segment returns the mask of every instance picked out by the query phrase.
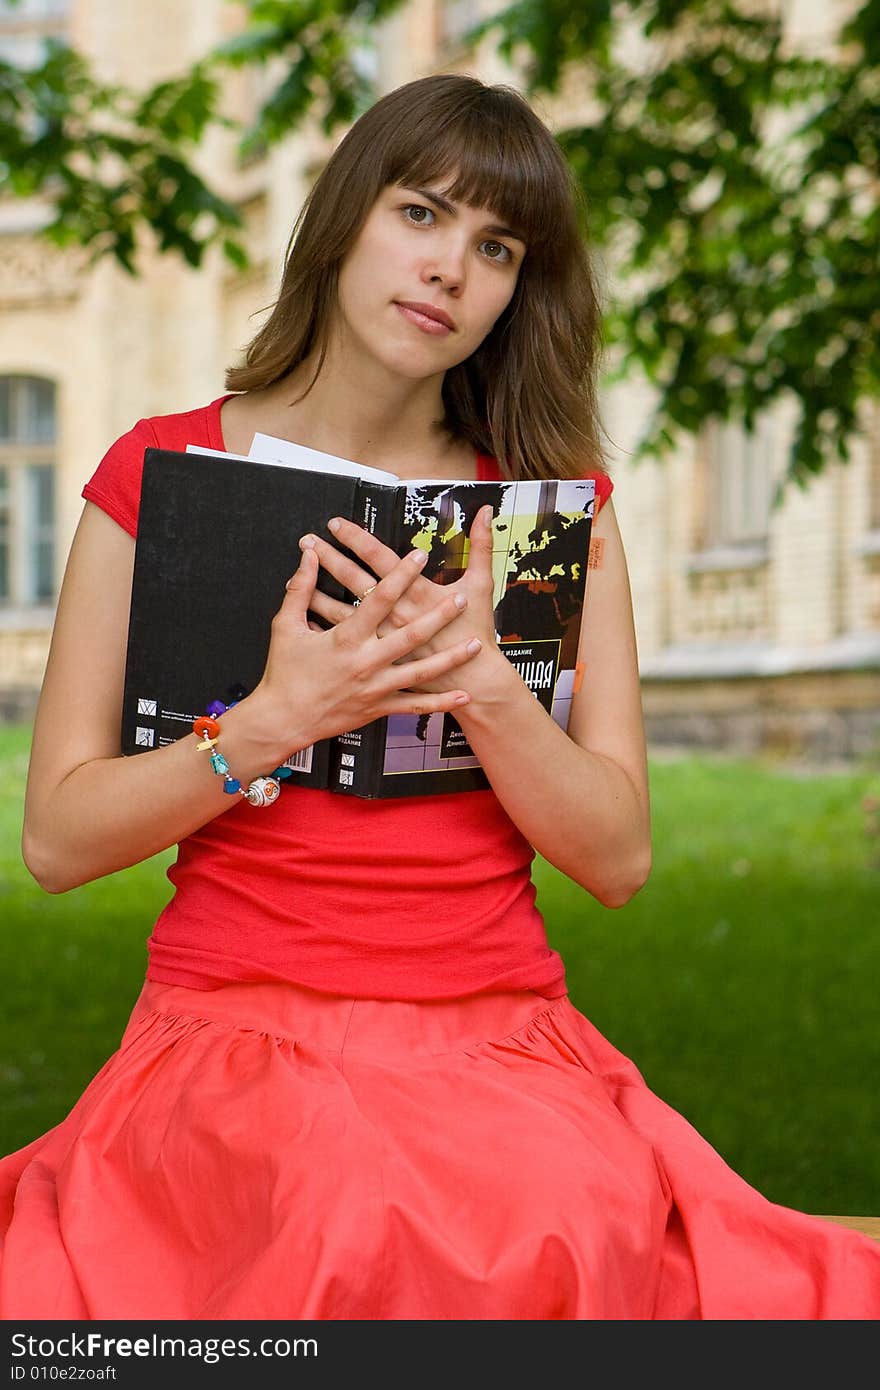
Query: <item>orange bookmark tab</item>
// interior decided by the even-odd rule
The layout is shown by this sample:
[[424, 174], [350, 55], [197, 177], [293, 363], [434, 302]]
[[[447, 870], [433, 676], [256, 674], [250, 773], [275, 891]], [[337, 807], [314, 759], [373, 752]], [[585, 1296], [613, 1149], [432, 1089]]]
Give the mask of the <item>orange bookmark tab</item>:
[[574, 695], [578, 692], [582, 684], [585, 671], [585, 663], [581, 662], [577, 662], [575, 668], [575, 675], [572, 689]]

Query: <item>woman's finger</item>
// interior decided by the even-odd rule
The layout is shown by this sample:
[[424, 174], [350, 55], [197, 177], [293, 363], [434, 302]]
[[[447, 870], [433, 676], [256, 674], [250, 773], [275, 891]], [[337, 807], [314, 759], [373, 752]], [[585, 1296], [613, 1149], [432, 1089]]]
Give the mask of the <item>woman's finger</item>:
[[389, 715], [425, 715], [450, 712], [469, 703], [471, 698], [467, 691], [453, 690], [440, 693], [414, 692], [388, 696], [386, 702]]
[[318, 575], [318, 562], [313, 550], [305, 549], [301, 554], [299, 566], [285, 585], [285, 595], [277, 615], [298, 619], [305, 624], [308, 610], [311, 606]]
[[[425, 610], [406, 600], [406, 591], [396, 602], [391, 613], [377, 617], [377, 605], [371, 601], [366, 614], [370, 619], [370, 627], [377, 637], [391, 637], [404, 629], [408, 621], [412, 621]], [[346, 603], [341, 599], [332, 598], [319, 589], [315, 590], [310, 605], [311, 611], [335, 627], [354, 616], [358, 609], [373, 598], [374, 589], [378, 589], [378, 583], [369, 586], [366, 595], [355, 603]], [[437, 632], [463, 608], [462, 604], [454, 611], [446, 604], [445, 613], [439, 614]]]
[[[414, 659], [404, 664], [405, 674], [408, 686], [417, 687], [437, 679], [451, 670], [468, 662], [482, 649], [482, 642], [477, 637], [472, 637], [423, 658]], [[399, 674], [402, 668], [398, 666], [396, 670]]]
[[[359, 599], [370, 586], [378, 584], [380, 578], [389, 572], [394, 566], [386, 566], [380, 576], [341, 553], [334, 545], [310, 533], [300, 538], [300, 548], [309, 548], [314, 550], [321, 565], [331, 575], [346, 589]], [[395, 556], [394, 565], [400, 557]]]
[[371, 586], [371, 590], [358, 607], [353, 610], [345, 622], [338, 623], [333, 630], [339, 642], [348, 645], [360, 645], [368, 635], [376, 636], [377, 628], [393, 609], [401, 597], [419, 576], [428, 558], [424, 551], [414, 550], [398, 560], [389, 574]]
[[328, 523], [328, 529], [339, 544], [354, 552], [365, 568], [380, 577], [384, 577], [391, 572], [399, 558], [396, 552], [358, 524], [341, 517], [333, 517]]
[[[466, 608], [469, 600], [461, 591], [449, 594], [429, 610], [403, 626], [394, 629], [382, 642], [382, 658], [393, 662], [425, 643], [462, 614]], [[383, 586], [391, 584], [395, 576], [393, 571], [363, 602], [356, 612], [352, 622], [361, 614], [371, 625], [374, 631], [378, 629], [380, 617], [386, 617], [395, 603], [389, 600], [390, 588], [383, 593]]]
[[351, 617], [355, 610], [352, 604], [331, 597], [316, 589], [313, 599], [310, 605], [313, 612], [335, 625]]
[[469, 535], [469, 552], [467, 566], [467, 574], [476, 574], [484, 582], [493, 583], [492, 564], [494, 537], [492, 524], [494, 512], [490, 503], [479, 509], [472, 523]]

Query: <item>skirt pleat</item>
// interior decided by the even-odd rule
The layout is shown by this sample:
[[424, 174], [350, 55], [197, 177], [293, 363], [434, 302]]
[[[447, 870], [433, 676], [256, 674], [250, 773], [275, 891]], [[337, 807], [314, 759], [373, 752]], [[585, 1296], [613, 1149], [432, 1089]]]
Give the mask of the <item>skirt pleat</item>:
[[282, 983], [233, 983], [208, 991], [146, 981], [116, 1051], [60, 1125], [0, 1162], [0, 1317], [7, 1319], [874, 1319], [880, 1316], [880, 1246], [855, 1231], [769, 1202], [734, 1172], [687, 1121], [650, 1091], [636, 1068], [569, 1001], [520, 990], [442, 1001], [352, 1000]]

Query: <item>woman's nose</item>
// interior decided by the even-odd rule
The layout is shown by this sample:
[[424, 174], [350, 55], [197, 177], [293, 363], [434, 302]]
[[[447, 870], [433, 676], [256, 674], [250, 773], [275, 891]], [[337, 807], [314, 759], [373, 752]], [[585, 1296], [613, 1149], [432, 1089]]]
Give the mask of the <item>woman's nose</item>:
[[426, 281], [440, 281], [447, 290], [460, 290], [464, 285], [466, 273], [465, 247], [459, 243], [451, 240], [440, 247], [434, 247], [432, 258], [425, 263], [423, 274]]

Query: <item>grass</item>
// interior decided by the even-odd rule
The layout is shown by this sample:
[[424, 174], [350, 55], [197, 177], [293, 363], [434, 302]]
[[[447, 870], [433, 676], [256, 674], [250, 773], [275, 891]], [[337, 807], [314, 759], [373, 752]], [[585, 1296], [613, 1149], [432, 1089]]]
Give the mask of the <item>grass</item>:
[[[880, 1094], [880, 1040], [876, 983], [880, 975], [880, 866], [861, 802], [873, 783], [868, 770], [805, 775], [756, 763], [689, 758], [651, 762], [655, 865], [648, 885], [624, 908], [609, 912], [542, 860], [534, 873], [551, 943], [564, 955], [572, 1000], [619, 1049], [635, 1060], [650, 1087], [687, 1118], [740, 1174], [772, 1200], [810, 1212], [880, 1215]], [[4, 1012], [0, 1026], [0, 1153], [14, 1151], [58, 1122], [116, 1046], [146, 969], [146, 938], [171, 889], [164, 874], [174, 852], [59, 897], [46, 895], [33, 883], [20, 861], [19, 840], [29, 729], [0, 728], [0, 966]]]

